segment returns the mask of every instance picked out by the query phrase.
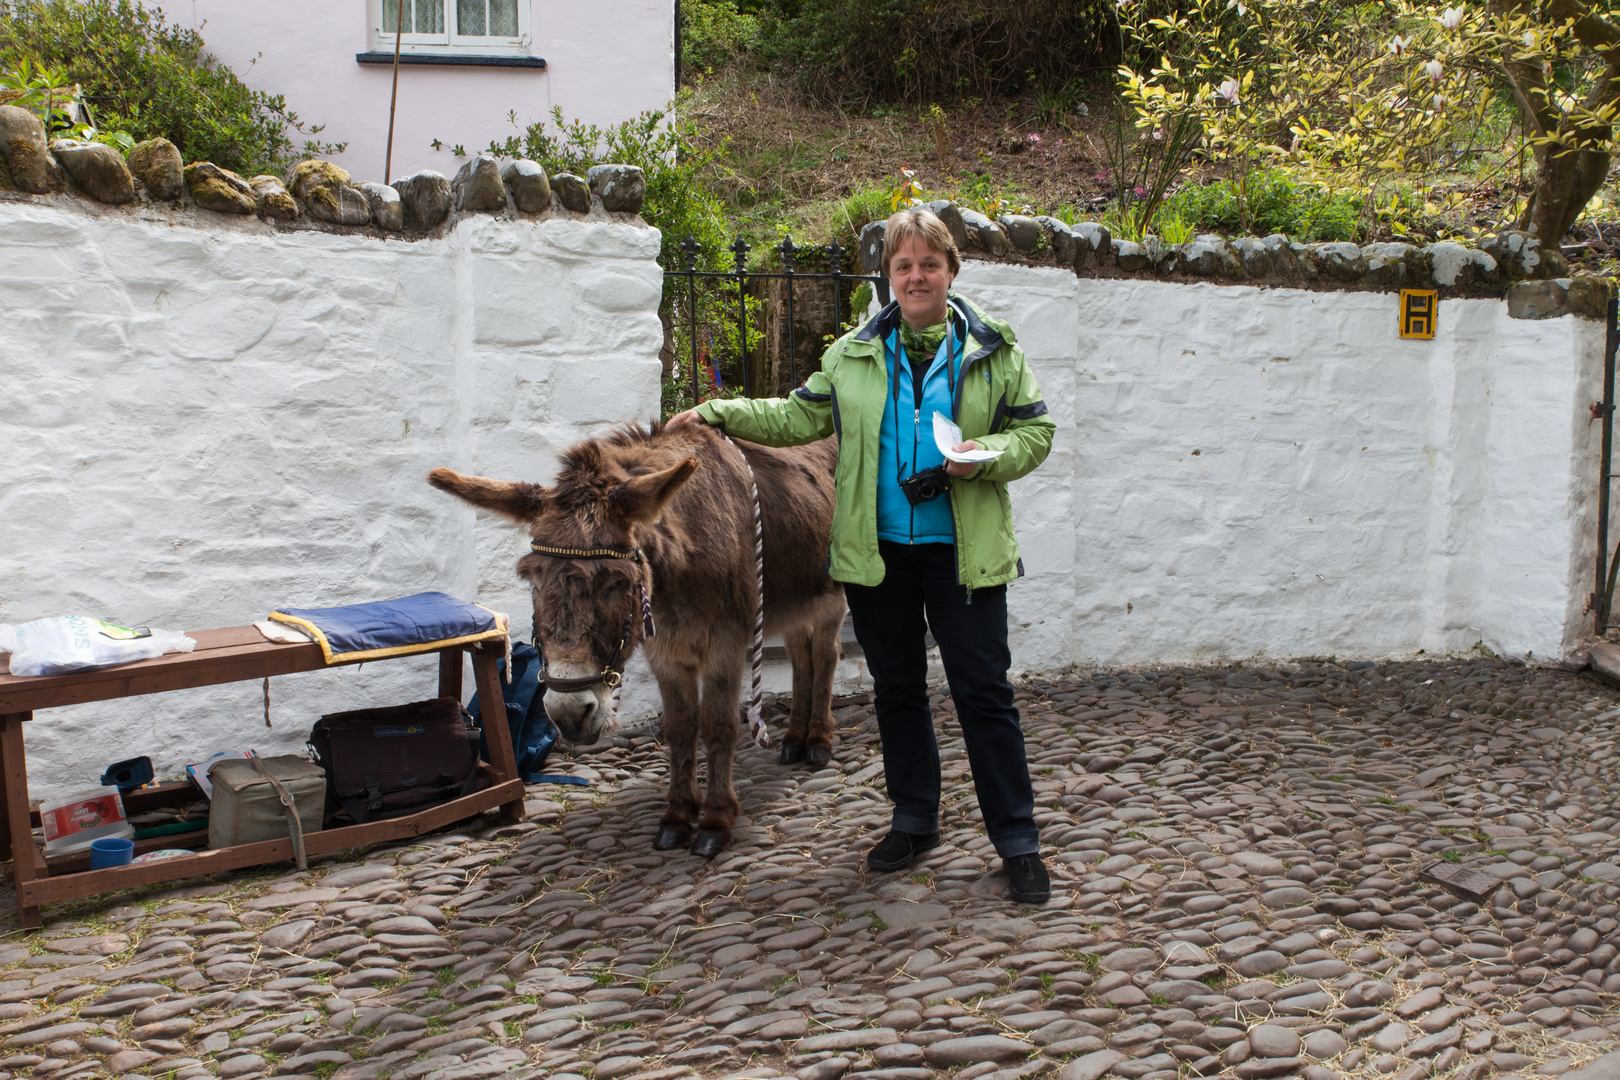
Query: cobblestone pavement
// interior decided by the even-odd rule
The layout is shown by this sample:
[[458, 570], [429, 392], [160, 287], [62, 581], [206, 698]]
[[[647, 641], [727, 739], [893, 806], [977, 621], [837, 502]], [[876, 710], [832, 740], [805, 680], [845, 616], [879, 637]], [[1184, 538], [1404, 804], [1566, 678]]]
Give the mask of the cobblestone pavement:
[[[1054, 896], [1041, 908], [1015, 906], [976, 816], [949, 699], [937, 698], [950, 791], [942, 844], [904, 874], [867, 873], [862, 856], [888, 822], [874, 725], [864, 700], [842, 704], [834, 766], [815, 772], [778, 767], [752, 747], [739, 757], [744, 816], [731, 849], [713, 861], [651, 851], [666, 766], [653, 737], [626, 735], [556, 764], [593, 781], [590, 787], [533, 786], [526, 823], [494, 820], [295, 872], [249, 875], [50, 908], [43, 932], [10, 932], [0, 944], [0, 1076], [93, 1076], [414, 1078], [768, 1076], [895, 1078], [1055, 1076], [1059, 1080], [1229, 1074], [1244, 1077], [1555, 1075], [1616, 1049], [1620, 982], [1620, 827], [1614, 789], [1619, 694], [1582, 675], [1488, 661], [1112, 672], [1026, 686], [1021, 693]], [[1418, 871], [1434, 861], [1462, 863], [1491, 875], [1477, 904], [1423, 881]]]

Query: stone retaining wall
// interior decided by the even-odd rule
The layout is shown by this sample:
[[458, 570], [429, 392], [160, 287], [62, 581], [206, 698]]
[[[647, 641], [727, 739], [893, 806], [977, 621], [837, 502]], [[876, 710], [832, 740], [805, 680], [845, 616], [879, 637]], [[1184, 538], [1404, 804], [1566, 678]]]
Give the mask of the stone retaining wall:
[[[0, 192], [0, 458], [0, 620], [74, 612], [178, 628], [247, 623], [280, 604], [332, 604], [435, 587], [485, 601], [527, 623], [528, 598], [511, 575], [521, 533], [449, 502], [420, 479], [433, 464], [511, 478], [549, 479], [559, 450], [609, 423], [648, 418], [658, 411], [659, 234], [610, 202], [631, 173], [600, 174], [590, 200], [554, 176], [538, 203], [536, 170], [477, 159], [443, 187], [445, 218], [427, 227], [411, 179], [395, 186], [405, 225], [388, 230], [368, 193], [315, 162], [299, 167], [282, 187], [298, 215], [277, 216], [277, 191], [255, 178], [253, 213], [208, 211], [194, 193], [219, 177], [199, 165], [177, 199], [157, 200], [145, 179], [123, 205], [86, 199], [60, 148], [46, 193]], [[1555, 656], [1581, 635], [1595, 549], [1598, 430], [1589, 408], [1601, 395], [1604, 281], [1501, 278], [1560, 269], [1520, 235], [1455, 260], [1443, 248], [1402, 255], [1399, 282], [1372, 251], [1355, 282], [1320, 273], [1335, 255], [1279, 242], [1266, 276], [1197, 278], [1195, 244], [1131, 271], [1092, 226], [1037, 226], [1045, 240], [992, 259], [993, 235], [979, 225], [957, 287], [1015, 325], [1060, 427], [1051, 461], [1012, 489], [1028, 577], [1012, 586], [1015, 665], [1051, 673], [1075, 663], [1150, 664], [1270, 655], [1383, 656], [1470, 650]], [[60, 711], [30, 728], [35, 795], [82, 786], [114, 758], [149, 751], [167, 774], [215, 749], [295, 750], [320, 712], [431, 693], [432, 663], [405, 661], [274, 681], [271, 731], [264, 730], [259, 687], [241, 686]], [[1394, 285], [1430, 282], [1442, 289], [1435, 340], [1396, 337]], [[626, 678], [626, 717], [647, 716], [657, 699], [639, 663]], [[366, 196], [367, 223], [344, 225], [315, 212], [360, 213], [353, 191]]]
[[540, 164], [519, 158], [502, 164], [487, 153], [470, 156], [452, 180], [428, 169], [388, 184], [354, 181], [346, 171], [325, 161], [307, 160], [296, 164], [283, 179], [268, 175], [246, 178], [209, 162], [184, 163], [176, 146], [160, 137], [136, 145], [127, 158], [112, 146], [69, 139], [49, 141], [41, 119], [28, 109], [0, 104], [0, 196], [65, 194], [102, 205], [206, 211], [225, 217], [256, 217], [279, 228], [321, 227], [362, 228], [384, 234], [401, 233], [414, 238], [439, 234], [459, 214], [480, 213], [519, 216], [559, 213], [589, 214], [595, 206], [612, 213], [639, 214], [645, 197], [645, 179], [641, 168], [615, 164], [595, 165], [584, 178], [567, 172], [548, 176]]
[[[517, 633], [528, 633], [529, 598], [512, 571], [525, 546], [520, 531], [430, 489], [424, 474], [438, 464], [490, 476], [548, 480], [561, 450], [609, 424], [656, 415], [659, 399], [659, 233], [625, 214], [556, 212], [537, 218], [462, 215], [416, 243], [386, 241], [361, 229], [336, 232], [219, 215], [143, 206], [94, 211], [65, 195], [0, 202], [0, 396], [0, 622], [75, 613], [173, 629], [245, 625], [280, 605], [332, 605], [438, 588], [511, 613]], [[35, 796], [90, 786], [109, 762], [147, 752], [166, 776], [218, 749], [298, 752], [315, 718], [336, 709], [418, 700], [435, 692], [434, 660], [405, 659], [271, 680], [271, 730], [265, 728], [260, 686], [244, 684], [52, 711], [27, 727]], [[648, 708], [650, 688], [629, 698]]]
[[[1476, 247], [1444, 241], [1423, 245], [1395, 242], [1362, 245], [1346, 242], [1302, 244], [1280, 234], [1229, 240], [1217, 235], [1202, 235], [1187, 243], [1167, 246], [1151, 235], [1140, 243], [1113, 238], [1105, 225], [1089, 222], [1068, 225], [1054, 218], [1004, 215], [994, 220], [945, 200], [927, 204], [950, 229], [959, 250], [969, 259], [1030, 266], [1060, 266], [1081, 277], [1280, 287], [1341, 293], [1359, 291], [1389, 292], [1407, 288], [1438, 290], [1441, 297], [1490, 297], [1507, 299], [1515, 318], [1545, 318], [1574, 313], [1600, 319], [1615, 286], [1608, 278], [1569, 278], [1569, 265], [1560, 253], [1543, 250], [1538, 236], [1513, 229], [1483, 239]], [[859, 246], [863, 273], [878, 272], [885, 223], [875, 221], [864, 228]]]
[[1059, 429], [1049, 461], [1010, 489], [1028, 578], [1011, 586], [1015, 658], [1027, 670], [1049, 672], [1069, 663], [1151, 665], [1271, 656], [1381, 657], [1487, 649], [1521, 657], [1557, 657], [1591, 628], [1584, 604], [1593, 587], [1600, 432], [1590, 407], [1602, 397], [1604, 323], [1578, 315], [1518, 320], [1500, 299], [1442, 298], [1433, 341], [1397, 337], [1397, 298], [1387, 294], [1077, 277], [1072, 270], [967, 260], [955, 288], [1011, 322], [1036, 373]]

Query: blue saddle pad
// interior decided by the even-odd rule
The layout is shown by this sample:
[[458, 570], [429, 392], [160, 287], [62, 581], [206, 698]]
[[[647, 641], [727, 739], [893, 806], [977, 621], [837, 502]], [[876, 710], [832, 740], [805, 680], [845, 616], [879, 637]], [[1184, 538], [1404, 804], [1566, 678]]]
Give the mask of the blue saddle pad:
[[489, 609], [439, 592], [425, 592], [398, 599], [327, 608], [311, 609], [285, 607], [272, 612], [269, 619], [298, 627], [316, 639], [329, 663], [348, 662], [430, 651], [447, 646], [507, 636], [505, 622]]

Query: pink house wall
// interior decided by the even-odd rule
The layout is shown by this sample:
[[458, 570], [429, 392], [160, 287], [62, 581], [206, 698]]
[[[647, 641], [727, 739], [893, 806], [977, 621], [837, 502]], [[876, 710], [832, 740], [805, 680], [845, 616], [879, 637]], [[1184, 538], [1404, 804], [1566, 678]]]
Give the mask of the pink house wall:
[[[393, 179], [427, 168], [452, 176], [462, 163], [448, 149], [459, 143], [472, 152], [516, 132], [507, 114], [514, 111], [520, 124], [549, 119], [553, 106], [560, 106], [568, 119], [606, 125], [667, 105], [674, 95], [674, 0], [519, 0], [530, 5], [531, 55], [546, 59], [546, 68], [401, 66], [393, 148]], [[359, 180], [383, 180], [392, 68], [356, 63], [355, 55], [372, 50], [367, 0], [280, 0], [276, 3], [250, 3], [243, 0], [184, 0], [168, 9], [171, 20], [198, 28], [210, 53], [255, 89], [284, 95], [290, 108], [307, 123], [325, 124], [320, 140], [349, 143], [346, 152], [331, 158]], [[433, 150], [433, 139], [443, 140], [445, 150]]]

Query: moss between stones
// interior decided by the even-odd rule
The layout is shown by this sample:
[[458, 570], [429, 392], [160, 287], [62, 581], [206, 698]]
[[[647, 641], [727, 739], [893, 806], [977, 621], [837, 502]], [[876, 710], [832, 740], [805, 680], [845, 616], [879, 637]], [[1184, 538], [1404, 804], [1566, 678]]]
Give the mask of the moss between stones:
[[246, 181], [236, 174], [207, 162], [198, 162], [185, 166], [183, 176], [194, 200], [201, 207], [219, 212], [241, 214], [252, 214], [256, 207], [255, 200]]
[[340, 212], [340, 203], [333, 188], [325, 186], [321, 186], [305, 192], [306, 201], [322, 208], [335, 216]]
[[8, 141], [7, 156], [14, 175], [28, 172], [42, 165], [42, 156], [34, 143], [26, 138], [17, 137]]
[[259, 209], [262, 214], [278, 220], [291, 220], [296, 218], [299, 212], [297, 204], [291, 195], [283, 188], [279, 179], [272, 176], [262, 175], [251, 178], [248, 182], [258, 198]]

